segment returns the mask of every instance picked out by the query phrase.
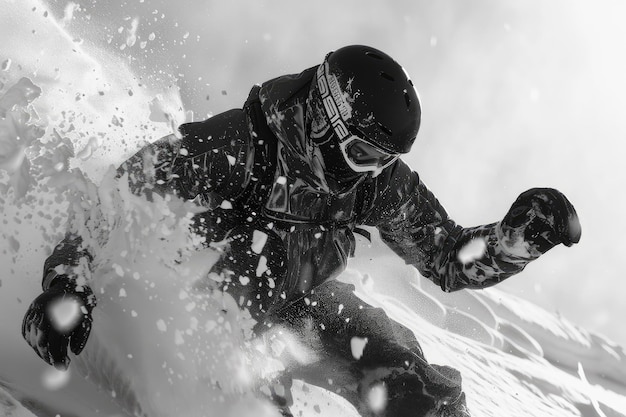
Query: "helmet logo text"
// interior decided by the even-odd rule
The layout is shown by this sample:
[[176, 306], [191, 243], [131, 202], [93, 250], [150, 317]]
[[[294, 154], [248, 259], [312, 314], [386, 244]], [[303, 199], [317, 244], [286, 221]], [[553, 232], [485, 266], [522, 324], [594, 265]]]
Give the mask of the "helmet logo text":
[[326, 112], [330, 120], [335, 132], [341, 141], [350, 134], [345, 122], [351, 117], [351, 108], [343, 95], [337, 79], [334, 75], [329, 73], [328, 63], [325, 62], [317, 68], [317, 84], [324, 106]]

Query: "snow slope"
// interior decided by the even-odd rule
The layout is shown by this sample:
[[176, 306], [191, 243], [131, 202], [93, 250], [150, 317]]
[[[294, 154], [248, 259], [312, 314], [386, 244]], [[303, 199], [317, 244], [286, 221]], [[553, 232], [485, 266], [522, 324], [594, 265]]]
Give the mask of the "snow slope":
[[[198, 242], [185, 231], [191, 208], [177, 201], [160, 200], [148, 206], [106, 176], [110, 167], [148, 141], [168, 133], [185, 118], [176, 89], [155, 85], [150, 89], [140, 83], [124, 63], [99, 50], [86, 50], [40, 7], [39, 1], [7, 1], [0, 17], [4, 44], [0, 55], [0, 255], [3, 272], [0, 280], [0, 411], [7, 416], [124, 416], [140, 413], [150, 416], [276, 415], [276, 411], [249, 393], [280, 365], [269, 354], [278, 347], [245, 338], [251, 322], [232, 307], [232, 299], [216, 297], [197, 284], [216, 255], [213, 251], [193, 252]], [[341, 279], [354, 283], [363, 300], [382, 307], [416, 333], [430, 362], [454, 366], [462, 372], [469, 406], [474, 416], [626, 416], [626, 371], [624, 349], [528, 302], [496, 290], [444, 294], [374, 239], [373, 244], [361, 239], [356, 257]], [[94, 234], [93, 244], [99, 247], [98, 269], [91, 281], [100, 301], [94, 316], [94, 331], [84, 353], [75, 358], [68, 374], [54, 371], [35, 356], [20, 336], [21, 319], [30, 301], [38, 294], [42, 262], [69, 225], [86, 232], [106, 227], [110, 237], [107, 241]], [[351, 407], [334, 395], [299, 382], [295, 385], [296, 411], [305, 416], [357, 415]], [[31, 37], [31, 27], [36, 27], [40, 37]]]
[[[493, 289], [445, 294], [410, 268], [399, 263], [391, 252], [378, 243], [364, 250], [351, 266], [356, 269], [348, 274], [353, 282], [363, 282], [364, 276], [355, 271], [367, 271], [373, 278], [365, 277], [365, 283], [358, 292], [365, 300], [385, 308], [390, 315], [413, 330], [422, 344], [428, 360], [434, 363], [444, 363], [459, 369], [463, 376], [470, 409], [477, 416], [513, 415], [518, 416], [603, 416], [624, 415], [626, 411], [626, 373], [624, 349], [609, 341], [579, 328], [567, 320], [537, 307], [530, 302]], [[390, 286], [389, 276], [397, 277]]]

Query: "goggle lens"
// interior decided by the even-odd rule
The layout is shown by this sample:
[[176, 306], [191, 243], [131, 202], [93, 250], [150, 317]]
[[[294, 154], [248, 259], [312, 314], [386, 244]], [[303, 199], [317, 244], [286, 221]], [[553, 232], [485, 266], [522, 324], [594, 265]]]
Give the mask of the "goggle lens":
[[389, 163], [396, 159], [397, 155], [389, 154], [383, 151], [360, 139], [353, 139], [346, 145], [345, 150], [347, 155], [356, 165], [374, 166], [378, 167]]
[[355, 135], [351, 135], [339, 144], [344, 157], [353, 170], [360, 172], [372, 171], [379, 172], [383, 169], [392, 164], [399, 156], [398, 154], [391, 154], [386, 152]]

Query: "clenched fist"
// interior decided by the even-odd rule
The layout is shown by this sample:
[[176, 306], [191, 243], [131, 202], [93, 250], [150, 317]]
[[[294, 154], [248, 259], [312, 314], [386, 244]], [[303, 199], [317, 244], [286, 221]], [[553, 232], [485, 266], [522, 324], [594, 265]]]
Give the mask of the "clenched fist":
[[533, 188], [522, 193], [516, 200], [500, 224], [504, 245], [512, 252], [520, 254], [520, 245], [532, 259], [539, 256], [560, 243], [569, 246], [579, 242], [581, 235], [581, 226], [576, 211], [568, 199], [558, 190], [550, 188]]
[[86, 285], [77, 285], [75, 281], [64, 275], [60, 275], [55, 278], [51, 286], [35, 299], [31, 304], [24, 318], [22, 326], [22, 334], [24, 338], [40, 357], [55, 368], [63, 370], [69, 367], [68, 346], [74, 354], [79, 354], [83, 349], [88, 339], [92, 323], [92, 311], [96, 303], [92, 290]]

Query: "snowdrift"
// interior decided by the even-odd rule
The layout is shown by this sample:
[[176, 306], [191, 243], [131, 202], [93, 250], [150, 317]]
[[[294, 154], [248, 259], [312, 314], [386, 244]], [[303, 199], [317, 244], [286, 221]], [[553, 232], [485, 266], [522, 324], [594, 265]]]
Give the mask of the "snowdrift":
[[[186, 118], [176, 90], [162, 85], [148, 89], [125, 65], [103, 51], [87, 51], [40, 9], [36, 14], [38, 1], [8, 2], [0, 18], [5, 43], [0, 58], [0, 263], [3, 273], [0, 277], [0, 414], [7, 416], [246, 416], [276, 416], [278, 412], [251, 392], [282, 366], [271, 357], [280, 349], [298, 350], [298, 346], [277, 346], [249, 338], [251, 320], [233, 307], [235, 301], [210, 292], [201, 284], [220, 247], [197, 251], [199, 240], [186, 231], [194, 208], [174, 199], [160, 199], [148, 205], [112, 179], [111, 165], [119, 162], [145, 143], [169, 133]], [[357, 255], [340, 279], [354, 283], [359, 296], [368, 303], [385, 308], [389, 315], [414, 331], [430, 362], [453, 366], [462, 372], [470, 410], [474, 416], [626, 416], [626, 370], [624, 349], [526, 301], [494, 289], [445, 294], [394, 255], [373, 236], [373, 242], [360, 239]], [[20, 337], [21, 320], [30, 302], [39, 292], [43, 261], [68, 227], [90, 234], [98, 254], [92, 284], [99, 299], [92, 336], [83, 354], [73, 358], [69, 372], [56, 372], [41, 361]], [[358, 416], [353, 408], [338, 396], [296, 380], [294, 414], [305, 416]], [[39, 37], [32, 38], [29, 25], [36, 25]], [[106, 238], [95, 231], [106, 230]]]

